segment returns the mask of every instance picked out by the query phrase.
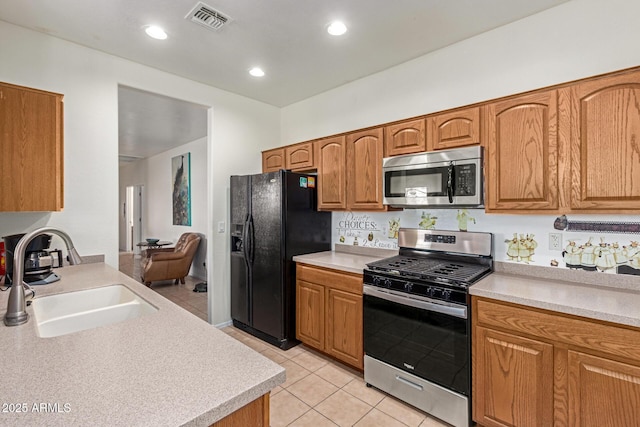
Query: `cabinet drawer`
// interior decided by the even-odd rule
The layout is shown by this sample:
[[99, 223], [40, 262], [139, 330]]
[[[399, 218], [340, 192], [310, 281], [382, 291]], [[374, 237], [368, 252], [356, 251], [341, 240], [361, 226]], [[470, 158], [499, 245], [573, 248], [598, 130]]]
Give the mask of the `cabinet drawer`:
[[519, 307], [490, 301], [474, 297], [477, 320], [478, 325], [504, 329], [565, 344], [615, 356], [640, 361], [640, 330], [635, 328], [618, 326], [594, 320], [567, 316], [544, 310], [525, 307]]
[[317, 283], [325, 285], [331, 288], [342, 290], [348, 292], [354, 293], [358, 295], [362, 295], [362, 275], [351, 273], [343, 272], [317, 267], [313, 267], [303, 264], [297, 264], [297, 280], [302, 280], [313, 283]]

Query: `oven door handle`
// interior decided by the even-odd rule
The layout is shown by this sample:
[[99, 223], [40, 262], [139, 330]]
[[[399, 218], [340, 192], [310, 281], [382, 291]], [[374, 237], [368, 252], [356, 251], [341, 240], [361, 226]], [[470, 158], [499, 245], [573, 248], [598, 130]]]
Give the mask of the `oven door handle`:
[[410, 306], [415, 308], [435, 312], [460, 318], [467, 319], [467, 307], [459, 307], [447, 306], [426, 301], [419, 300], [398, 295], [378, 290], [371, 286], [365, 285], [363, 287], [363, 294], [382, 299], [388, 301]]

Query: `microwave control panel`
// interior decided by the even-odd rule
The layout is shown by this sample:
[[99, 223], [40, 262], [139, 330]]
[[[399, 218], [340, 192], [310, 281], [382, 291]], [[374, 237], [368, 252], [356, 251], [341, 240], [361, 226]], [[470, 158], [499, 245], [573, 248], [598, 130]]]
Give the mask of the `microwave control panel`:
[[474, 196], [476, 188], [476, 164], [464, 164], [454, 166], [455, 174], [455, 183], [454, 194], [457, 196]]

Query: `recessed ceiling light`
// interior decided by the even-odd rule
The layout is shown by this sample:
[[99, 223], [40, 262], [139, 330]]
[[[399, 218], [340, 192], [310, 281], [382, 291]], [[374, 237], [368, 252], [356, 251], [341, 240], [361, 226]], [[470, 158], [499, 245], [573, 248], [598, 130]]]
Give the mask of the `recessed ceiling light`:
[[262, 77], [266, 74], [265, 73], [262, 69], [258, 67], [254, 67], [249, 70], [250, 75], [254, 76], [255, 77]]
[[165, 31], [161, 28], [160, 27], [151, 25], [146, 27], [145, 26], [145, 30], [146, 34], [155, 39], [162, 40], [166, 39], [167, 35]]
[[337, 36], [342, 35], [347, 32], [347, 28], [346, 26], [343, 22], [339, 21], [332, 21], [327, 28], [327, 32], [332, 35]]

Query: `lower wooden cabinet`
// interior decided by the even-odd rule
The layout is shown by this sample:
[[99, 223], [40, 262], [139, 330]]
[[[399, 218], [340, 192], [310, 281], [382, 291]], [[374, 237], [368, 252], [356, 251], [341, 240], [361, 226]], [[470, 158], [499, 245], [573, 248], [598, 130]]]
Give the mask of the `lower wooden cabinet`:
[[222, 419], [214, 423], [211, 427], [236, 427], [241, 426], [264, 427], [270, 426], [270, 394], [267, 393], [234, 412]]
[[363, 317], [362, 294], [362, 275], [315, 267], [299, 263], [296, 268], [296, 338], [305, 344], [327, 354], [360, 370], [363, 370], [363, 340], [362, 321]]
[[640, 426], [640, 329], [636, 328], [481, 298], [472, 297], [473, 331], [472, 369], [473, 387], [473, 418], [480, 426], [491, 426]]
[[485, 426], [551, 426], [553, 422], [553, 396], [550, 392], [553, 388], [553, 345], [480, 327], [475, 330], [476, 349], [476, 369], [474, 376], [476, 387], [473, 393], [476, 409], [476, 421]]

